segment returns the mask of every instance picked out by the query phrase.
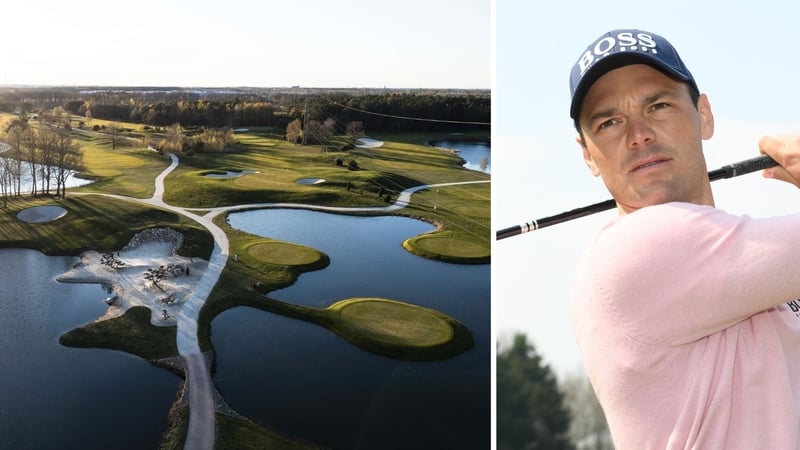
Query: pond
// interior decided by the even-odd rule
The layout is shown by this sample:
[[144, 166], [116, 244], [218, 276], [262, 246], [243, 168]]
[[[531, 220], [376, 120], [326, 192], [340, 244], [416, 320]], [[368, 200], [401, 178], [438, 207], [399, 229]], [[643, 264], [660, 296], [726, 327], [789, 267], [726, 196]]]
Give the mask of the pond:
[[298, 210], [262, 210], [230, 214], [231, 226], [251, 233], [311, 246], [328, 254], [332, 263], [325, 269], [301, 275], [295, 285], [269, 294], [270, 298], [322, 308], [345, 298], [365, 296], [384, 297], [437, 309], [464, 323], [472, 332], [476, 345], [472, 350], [451, 359], [434, 362], [404, 362], [367, 353], [318, 326], [249, 308], [234, 308], [219, 315], [212, 323], [213, 343], [218, 356], [215, 381], [229, 404], [251, 418], [295, 436], [338, 449], [378, 449], [437, 448], [481, 449], [490, 448], [490, 265], [450, 265], [418, 257], [401, 248], [402, 240], [433, 228], [430, 224], [402, 217], [353, 217]]
[[466, 161], [464, 167], [473, 170], [489, 173], [491, 172], [491, 150], [489, 142], [458, 140], [455, 135], [453, 139], [434, 141], [430, 141], [430, 145], [447, 149], [455, 150], [459, 156]]
[[[24, 162], [21, 166], [22, 173], [21, 180], [21, 186], [20, 191], [26, 193], [32, 191], [33, 180], [30, 169], [30, 165]], [[91, 183], [93, 181], [76, 177], [74, 171], [70, 171], [70, 175], [66, 180], [66, 188], [78, 187]], [[43, 187], [43, 180], [37, 176], [37, 190], [41, 191]], [[55, 192], [56, 184], [54, 176], [51, 179], [50, 187], [52, 192]], [[9, 159], [0, 157], [0, 163]], [[40, 165], [35, 165], [37, 172], [39, 171]]]
[[0, 448], [27, 449], [61, 448], [90, 449], [136, 449], [157, 448], [166, 427], [168, 410], [175, 399], [180, 382], [178, 377], [139, 358], [122, 352], [97, 349], [77, 349], [61, 346], [58, 341], [60, 335], [103, 314], [108, 307], [102, 300], [108, 295], [96, 285], [58, 283], [54, 278], [65, 272], [78, 259], [73, 257], [49, 257], [32, 250], [0, 249], [0, 395]]

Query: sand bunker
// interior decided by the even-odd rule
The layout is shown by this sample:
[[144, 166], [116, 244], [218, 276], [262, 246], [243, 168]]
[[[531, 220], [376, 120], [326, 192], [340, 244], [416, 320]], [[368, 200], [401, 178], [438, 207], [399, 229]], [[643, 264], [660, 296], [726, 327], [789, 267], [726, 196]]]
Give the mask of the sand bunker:
[[249, 170], [245, 170], [243, 171], [225, 171], [224, 173], [218, 172], [214, 172], [208, 173], [204, 176], [211, 178], [236, 178], [244, 175], [251, 174], [255, 174], [259, 171]]
[[17, 214], [17, 218], [20, 220], [31, 223], [40, 223], [52, 221], [59, 219], [67, 214], [67, 210], [58, 206], [51, 205], [49, 206], [40, 206], [28, 208], [21, 211]]
[[320, 184], [325, 182], [327, 180], [320, 178], [304, 178], [302, 179], [298, 179], [296, 182], [297, 184], [310, 185]]
[[365, 137], [357, 139], [358, 143], [355, 147], [364, 148], [375, 148], [383, 146], [384, 142], [379, 140], [374, 139]]
[[[70, 270], [55, 279], [60, 282], [103, 284], [110, 287], [114, 294], [106, 301], [111, 305], [107, 311], [99, 320], [103, 320], [120, 316], [132, 306], [147, 306], [151, 311], [151, 324], [159, 326], [174, 326], [182, 312], [184, 304], [194, 290], [208, 266], [208, 262], [199, 258], [184, 257], [174, 254], [178, 245], [171, 236], [159, 239], [156, 233], [141, 232], [135, 236], [126, 248], [117, 252], [103, 254], [91, 250], [82, 254], [79, 261]], [[147, 275], [157, 270], [160, 272], [159, 280], [155, 283]]]

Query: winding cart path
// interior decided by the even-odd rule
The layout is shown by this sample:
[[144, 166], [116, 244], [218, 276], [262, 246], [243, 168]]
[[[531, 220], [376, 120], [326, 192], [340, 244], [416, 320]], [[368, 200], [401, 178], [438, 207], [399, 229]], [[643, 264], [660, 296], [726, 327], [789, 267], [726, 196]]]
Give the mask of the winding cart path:
[[[412, 194], [418, 191], [434, 187], [484, 183], [489, 183], [489, 180], [424, 185], [410, 188], [402, 192], [394, 204], [383, 207], [336, 207], [289, 203], [260, 203], [211, 208], [185, 208], [169, 205], [163, 201], [165, 178], [180, 164], [177, 156], [170, 154], [171, 164], [155, 179], [155, 190], [152, 198], [144, 199], [108, 194], [103, 195], [121, 200], [138, 202], [169, 210], [192, 219], [204, 227], [212, 234], [214, 241], [214, 249], [209, 260], [207, 268], [188, 299], [182, 304], [177, 319], [177, 347], [186, 364], [186, 379], [189, 401], [189, 425], [184, 448], [190, 450], [210, 450], [214, 448], [216, 406], [214, 398], [215, 390], [208, 365], [200, 348], [197, 335], [197, 322], [204, 303], [219, 279], [229, 257], [229, 242], [226, 234], [221, 228], [214, 224], [213, 220], [218, 214], [238, 210], [264, 208], [298, 208], [321, 211], [340, 212], [390, 212], [404, 208], [409, 204]], [[206, 212], [203, 216], [191, 211]]]

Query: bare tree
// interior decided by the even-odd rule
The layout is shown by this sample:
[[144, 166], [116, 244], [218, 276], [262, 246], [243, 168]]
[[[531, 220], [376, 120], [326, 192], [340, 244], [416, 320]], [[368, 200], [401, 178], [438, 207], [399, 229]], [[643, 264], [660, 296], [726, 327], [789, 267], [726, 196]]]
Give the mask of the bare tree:
[[348, 122], [346, 128], [346, 135], [354, 142], [359, 138], [364, 136], [365, 132], [363, 122], [359, 121]]
[[23, 162], [22, 153], [23, 143], [29, 139], [25, 135], [32, 132], [28, 126], [26, 121], [18, 120], [14, 120], [9, 127], [5, 130], [6, 142], [11, 148], [6, 153], [8, 157], [7, 162], [9, 163], [7, 167], [13, 180], [12, 190], [15, 196], [19, 196], [21, 189], [22, 167]]
[[59, 130], [55, 143], [54, 154], [54, 172], [56, 184], [56, 195], [62, 198], [66, 198], [66, 183], [69, 177], [76, 172], [83, 169], [83, 154], [78, 143], [72, 141], [70, 134], [65, 130]]
[[100, 263], [109, 267], [115, 270], [120, 270], [126, 267], [126, 263], [113, 254], [115, 253], [107, 252], [109, 253], [104, 253], [101, 257]]
[[20, 153], [27, 162], [29, 166], [31, 179], [31, 195], [36, 195], [38, 186], [37, 183], [37, 167], [39, 158], [38, 141], [38, 133], [29, 127], [24, 131], [22, 144], [20, 147]]
[[229, 146], [235, 143], [234, 133], [230, 127], [225, 127], [220, 130], [204, 129], [202, 133], [195, 141], [195, 148], [202, 146], [202, 150], [205, 152], [218, 152], [223, 150]]
[[163, 292], [163, 289], [158, 283], [162, 281], [167, 278], [167, 272], [164, 266], [160, 266], [159, 268], [148, 268], [144, 275], [145, 280], [149, 281], [158, 289]]
[[123, 129], [118, 122], [112, 122], [107, 129], [109, 136], [110, 134], [112, 146], [112, 150], [116, 149], [117, 144], [122, 137], [121, 136]]
[[61, 138], [59, 134], [65, 134], [64, 130], [44, 127], [40, 129], [37, 134], [37, 141], [38, 153], [37, 166], [42, 184], [41, 191], [45, 194], [49, 194], [53, 177], [53, 173], [58, 145]]
[[286, 140], [292, 143], [297, 144], [300, 140], [302, 132], [302, 127], [300, 119], [296, 119], [288, 124], [286, 132]]
[[154, 141], [150, 134], [148, 134], [143, 136], [142, 140], [142, 144], [145, 148], [149, 149], [154, 148], [153, 143], [154, 145]]
[[167, 127], [164, 140], [163, 140], [160, 148], [165, 152], [170, 153], [168, 152], [178, 153], [182, 151], [184, 139], [184, 133], [183, 129], [179, 123], [175, 123]]
[[58, 106], [53, 108], [52, 113], [52, 119], [57, 126], [69, 122], [69, 117], [63, 107]]
[[332, 118], [327, 118], [323, 123], [324, 128], [329, 131], [330, 134], [332, 135], [336, 134], [336, 120]]
[[315, 143], [323, 144], [332, 138], [333, 134], [332, 130], [324, 125], [326, 124], [316, 120], [312, 120], [307, 123], [306, 129], [303, 132], [307, 137], [312, 139]]
[[11, 177], [10, 164], [11, 159], [3, 157], [4, 158], [0, 158], [0, 193], [3, 199], [3, 206], [4, 208], [8, 206], [8, 200], [9, 194], [13, 181]]
[[578, 372], [562, 377], [561, 389], [565, 394], [565, 402], [572, 418], [570, 425], [569, 433], [571, 440], [579, 450], [613, 450], [614, 447], [603, 410], [599, 403], [589, 380], [585, 373]]

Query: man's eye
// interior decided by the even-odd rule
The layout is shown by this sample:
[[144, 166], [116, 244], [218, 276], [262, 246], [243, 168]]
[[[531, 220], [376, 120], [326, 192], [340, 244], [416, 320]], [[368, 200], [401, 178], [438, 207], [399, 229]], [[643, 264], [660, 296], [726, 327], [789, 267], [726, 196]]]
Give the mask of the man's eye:
[[618, 123], [617, 119], [609, 119], [599, 124], [598, 128], [600, 129], [604, 129], [614, 125]]
[[661, 102], [663, 103], [657, 103], [651, 106], [651, 111], [654, 111], [665, 108], [669, 106], [669, 104], [667, 103]]

